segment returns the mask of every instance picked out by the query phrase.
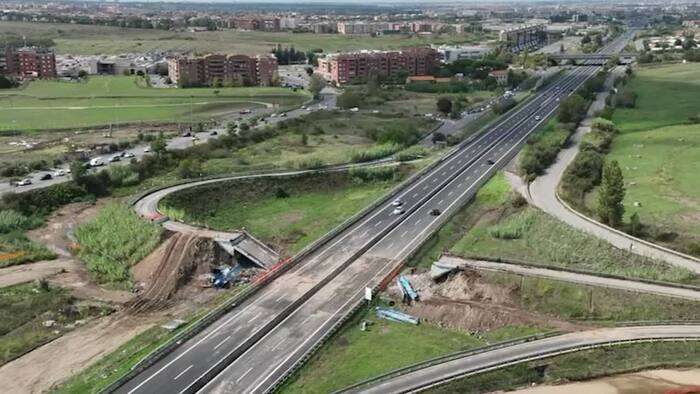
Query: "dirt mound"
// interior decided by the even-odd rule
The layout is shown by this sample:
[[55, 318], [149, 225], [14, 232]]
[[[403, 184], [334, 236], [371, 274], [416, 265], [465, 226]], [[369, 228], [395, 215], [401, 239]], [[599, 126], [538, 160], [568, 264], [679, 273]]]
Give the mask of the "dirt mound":
[[129, 309], [134, 312], [150, 311], [167, 307], [177, 291], [193, 278], [205, 273], [209, 273], [213, 265], [220, 260], [219, 250], [213, 240], [199, 237], [193, 234], [187, 234], [175, 233], [134, 268], [134, 276], [138, 285], [144, 288], [129, 305]]
[[[513, 286], [496, 285], [485, 281], [477, 271], [461, 271], [436, 284], [427, 272], [405, 275], [419, 295], [421, 301], [407, 305], [403, 305], [401, 309], [408, 313], [418, 317], [422, 320], [438, 326], [472, 332], [486, 331], [510, 325], [537, 325], [565, 331], [578, 330], [580, 326], [567, 322], [554, 319], [550, 317], [527, 311], [519, 307], [518, 289]], [[391, 298], [398, 301], [403, 297], [395, 281], [387, 290]]]

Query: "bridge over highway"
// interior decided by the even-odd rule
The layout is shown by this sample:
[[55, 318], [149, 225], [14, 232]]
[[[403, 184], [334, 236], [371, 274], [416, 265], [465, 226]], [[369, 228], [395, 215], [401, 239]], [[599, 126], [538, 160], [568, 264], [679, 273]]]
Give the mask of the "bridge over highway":
[[570, 53], [572, 54], [562, 53], [548, 54], [547, 59], [551, 62], [558, 64], [567, 61], [572, 62], [577, 65], [602, 65], [608, 62], [610, 59], [617, 58], [619, 64], [627, 64], [631, 63], [635, 60], [637, 55], [633, 53], [621, 53], [617, 54], [611, 53], [602, 53], [598, 52], [596, 53]]

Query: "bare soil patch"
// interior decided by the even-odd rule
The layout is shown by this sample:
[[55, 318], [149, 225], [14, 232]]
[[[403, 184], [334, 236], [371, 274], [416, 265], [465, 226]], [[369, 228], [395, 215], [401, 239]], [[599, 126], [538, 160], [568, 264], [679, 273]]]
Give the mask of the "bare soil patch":
[[[564, 331], [574, 331], [591, 327], [572, 323], [544, 315], [524, 310], [518, 306], [517, 288], [513, 286], [501, 286], [486, 282], [477, 271], [460, 271], [437, 283], [433, 282], [428, 271], [405, 275], [419, 295], [420, 301], [401, 307], [404, 311], [432, 324], [442, 327], [473, 332], [482, 332], [513, 325], [534, 325]], [[402, 296], [395, 281], [388, 289], [388, 293], [392, 299], [400, 301]]]

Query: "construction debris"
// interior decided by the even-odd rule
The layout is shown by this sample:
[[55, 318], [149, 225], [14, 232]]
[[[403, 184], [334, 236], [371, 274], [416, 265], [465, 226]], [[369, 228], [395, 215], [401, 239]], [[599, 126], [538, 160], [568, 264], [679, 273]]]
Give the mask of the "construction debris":
[[377, 317], [397, 322], [408, 323], [416, 325], [419, 324], [419, 319], [415, 317], [399, 311], [390, 308], [376, 307], [376, 313]]

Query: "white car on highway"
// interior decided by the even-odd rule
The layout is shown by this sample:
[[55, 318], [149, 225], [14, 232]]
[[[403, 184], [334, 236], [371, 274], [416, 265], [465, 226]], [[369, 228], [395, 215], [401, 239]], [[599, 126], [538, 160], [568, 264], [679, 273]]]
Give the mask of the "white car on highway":
[[401, 207], [397, 207], [393, 210], [392, 214], [395, 215], [400, 215], [404, 213], [406, 211]]
[[28, 178], [25, 178], [17, 183], [17, 186], [25, 186], [30, 185], [32, 184], [32, 180]]
[[89, 165], [91, 167], [96, 167], [104, 165], [104, 163], [102, 159], [100, 158], [94, 158], [90, 160]]

